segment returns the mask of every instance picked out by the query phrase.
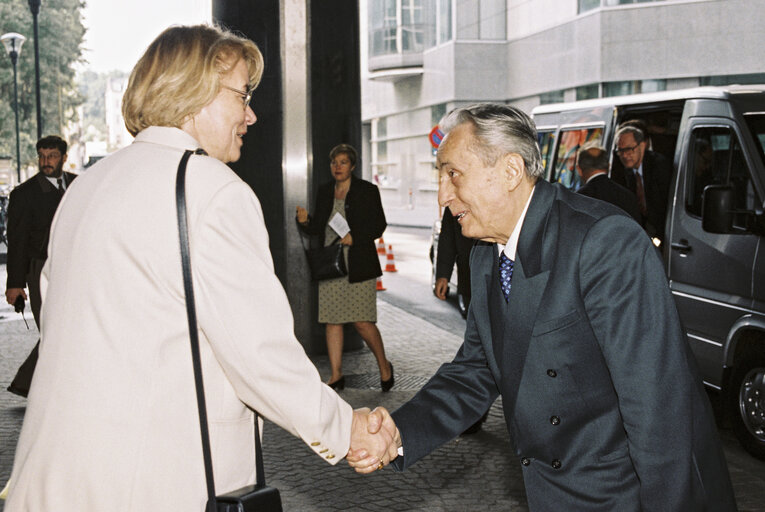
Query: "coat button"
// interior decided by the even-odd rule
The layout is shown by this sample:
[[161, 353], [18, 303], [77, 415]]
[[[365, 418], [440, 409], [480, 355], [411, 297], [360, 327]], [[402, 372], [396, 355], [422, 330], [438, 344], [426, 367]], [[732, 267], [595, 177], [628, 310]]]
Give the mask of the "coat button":
[[521, 460], [522, 465], [527, 466], [531, 465], [530, 464], [530, 459], [526, 457], [523, 457]]
[[557, 372], [553, 369], [548, 369], [547, 371], [547, 375], [552, 378], [558, 377], [557, 376]]
[[552, 468], [556, 469], [560, 469], [562, 465], [560, 460], [556, 459], [551, 462], [551, 464]]
[[560, 418], [557, 416], [551, 416], [550, 419], [550, 423], [553, 425], [559, 425], [560, 423]]

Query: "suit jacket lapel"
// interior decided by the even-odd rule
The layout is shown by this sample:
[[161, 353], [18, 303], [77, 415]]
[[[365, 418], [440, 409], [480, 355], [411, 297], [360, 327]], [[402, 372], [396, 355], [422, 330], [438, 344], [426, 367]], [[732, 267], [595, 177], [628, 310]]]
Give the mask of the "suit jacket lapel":
[[502, 367], [503, 406], [506, 410], [506, 414], [511, 415], [514, 410], [535, 320], [549, 275], [549, 262], [554, 260], [554, 247], [544, 247], [544, 240], [548, 225], [555, 192], [555, 188], [544, 180], [539, 180], [535, 188], [520, 234], [513, 272], [513, 276], [506, 319], [509, 328], [505, 328]]
[[498, 383], [501, 375], [493, 347], [493, 322], [490, 311], [491, 306], [489, 299], [492, 287], [492, 272], [495, 264], [492, 259], [496, 260], [497, 253], [495, 245], [479, 241], [472, 250], [470, 263], [471, 275], [471, 303], [470, 314], [475, 318], [475, 326], [479, 338], [482, 342], [488, 366]]

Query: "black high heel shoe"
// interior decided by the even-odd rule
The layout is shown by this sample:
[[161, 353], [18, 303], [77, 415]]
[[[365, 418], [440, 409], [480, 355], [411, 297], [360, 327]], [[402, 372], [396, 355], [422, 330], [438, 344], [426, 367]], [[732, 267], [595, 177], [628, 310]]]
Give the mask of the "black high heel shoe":
[[388, 392], [394, 385], [395, 380], [394, 378], [393, 367], [392, 363], [389, 362], [390, 370], [391, 370], [391, 374], [389, 379], [384, 381], [382, 380], [380, 381], [381, 385], [381, 388], [383, 392]]
[[343, 376], [338, 379], [330, 383], [328, 383], [328, 386], [334, 390], [343, 390], [345, 386], [345, 380], [344, 376]]

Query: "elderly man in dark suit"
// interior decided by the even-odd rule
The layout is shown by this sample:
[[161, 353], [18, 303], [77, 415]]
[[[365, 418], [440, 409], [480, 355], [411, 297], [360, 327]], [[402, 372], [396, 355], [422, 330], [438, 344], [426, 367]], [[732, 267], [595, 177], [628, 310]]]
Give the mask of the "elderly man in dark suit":
[[636, 195], [643, 220], [642, 224], [649, 236], [664, 240], [665, 223], [669, 198], [669, 190], [672, 173], [672, 165], [664, 156], [648, 149], [648, 143], [645, 133], [633, 124], [620, 126], [615, 136], [616, 144], [615, 150], [623, 166], [623, 170], [613, 173], [612, 179], [627, 188]]
[[[47, 250], [50, 227], [58, 205], [66, 189], [77, 175], [62, 171], [67, 158], [67, 142], [60, 137], [52, 135], [40, 139], [36, 144], [40, 171], [12, 191], [9, 199], [7, 232], [8, 246], [6, 299], [8, 303], [14, 305], [16, 301], [29, 299], [36, 324], [39, 328], [41, 297], [39, 285], [41, 272], [47, 257]], [[27, 396], [36, 364], [39, 342], [19, 369], [8, 390], [21, 396]], [[29, 290], [29, 298], [24, 291], [26, 285]]]
[[[480, 240], [471, 254], [472, 299], [464, 342], [453, 361], [442, 366], [430, 381], [408, 402], [392, 414], [401, 450], [393, 465], [405, 469], [470, 426], [500, 394], [512, 446], [522, 470], [530, 510], [731, 511], [737, 507], [709, 403], [698, 374], [656, 251], [639, 225], [610, 205], [592, 200], [541, 179], [543, 171], [534, 124], [523, 112], [505, 105], [483, 104], [454, 110], [440, 126], [447, 134], [439, 148], [437, 160], [440, 171], [439, 202], [452, 210], [466, 236]], [[389, 429], [391, 418], [380, 416], [374, 423]]]
[[635, 219], [637, 223], [642, 223], [642, 218], [636, 196], [626, 188], [612, 181], [608, 176], [608, 168], [609, 164], [607, 152], [595, 143], [587, 143], [580, 148], [577, 155], [577, 171], [584, 184], [577, 192], [583, 195], [605, 201], [619, 207]]

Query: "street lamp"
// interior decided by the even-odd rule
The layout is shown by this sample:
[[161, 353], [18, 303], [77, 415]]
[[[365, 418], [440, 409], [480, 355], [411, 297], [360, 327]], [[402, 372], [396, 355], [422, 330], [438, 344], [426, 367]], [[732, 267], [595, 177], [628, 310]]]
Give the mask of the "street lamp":
[[38, 140], [42, 138], [42, 126], [41, 107], [40, 84], [39, 56], [38, 15], [40, 10], [41, 0], [28, 0], [29, 7], [33, 17], [34, 52], [35, 58], [35, 82], [36, 102], [37, 124], [37, 138]]
[[0, 37], [0, 38], [12, 62], [14, 78], [14, 103], [17, 153], [17, 173], [18, 183], [21, 183], [20, 166], [20, 139], [19, 124], [18, 101], [17, 78], [17, 60], [20, 53], [22, 44], [27, 39], [23, 35], [16, 33], [7, 33]]

